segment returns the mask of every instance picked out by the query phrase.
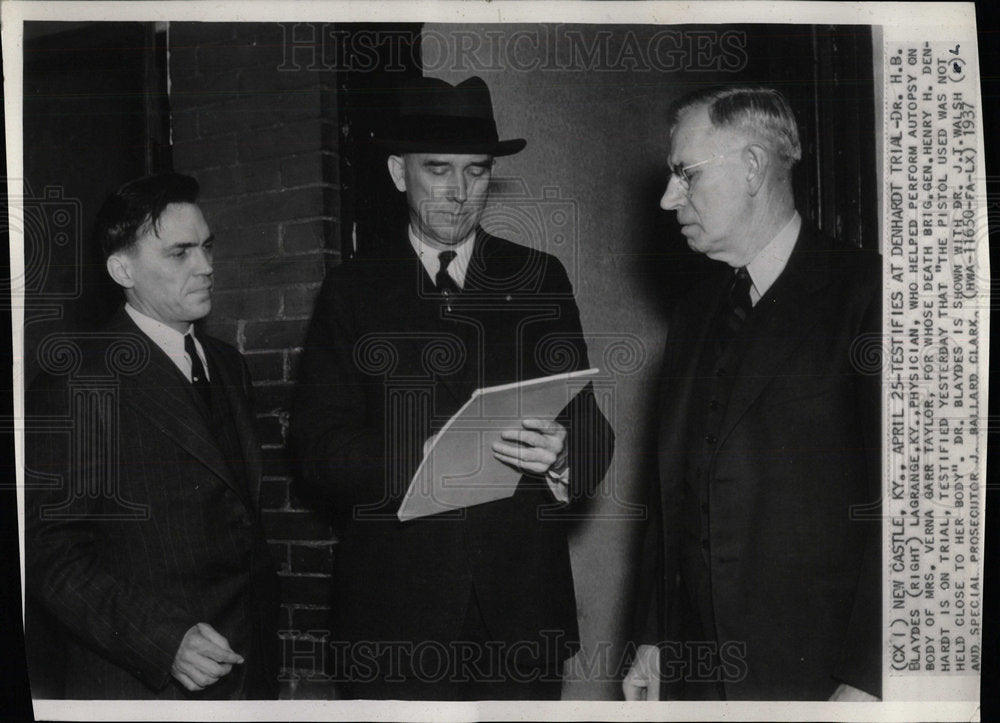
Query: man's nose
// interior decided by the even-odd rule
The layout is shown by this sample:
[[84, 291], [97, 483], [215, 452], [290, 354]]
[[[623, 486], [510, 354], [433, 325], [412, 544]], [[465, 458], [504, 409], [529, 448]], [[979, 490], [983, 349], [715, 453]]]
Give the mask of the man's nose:
[[462, 173], [455, 175], [453, 183], [448, 185], [448, 195], [449, 199], [459, 203], [464, 203], [468, 197], [468, 181]]
[[196, 273], [204, 275], [209, 275], [213, 273], [213, 267], [212, 252], [208, 249], [202, 248], [197, 251], [196, 257], [197, 255]]
[[687, 200], [686, 192], [680, 179], [676, 175], [671, 175], [666, 189], [660, 201], [660, 207], [665, 210], [677, 210], [683, 206]]

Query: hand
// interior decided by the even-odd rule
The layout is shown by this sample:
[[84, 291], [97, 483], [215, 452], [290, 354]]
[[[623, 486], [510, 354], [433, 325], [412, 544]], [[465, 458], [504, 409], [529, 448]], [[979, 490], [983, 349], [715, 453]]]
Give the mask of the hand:
[[566, 467], [565, 429], [559, 422], [536, 419], [526, 419], [522, 421], [522, 429], [506, 430], [501, 433], [501, 442], [494, 443], [492, 447], [495, 458], [525, 474], [544, 475], [551, 469], [560, 470]]
[[653, 645], [640, 645], [637, 651], [635, 661], [622, 682], [622, 690], [626, 701], [652, 701], [660, 699], [660, 656], [658, 647]]
[[847, 684], [841, 683], [829, 699], [830, 701], [843, 702], [878, 702], [880, 698]]
[[188, 630], [182, 640], [174, 659], [171, 669], [172, 674], [188, 691], [198, 691], [210, 686], [229, 673], [232, 669], [232, 664], [242, 664], [245, 659], [230, 648], [228, 641], [207, 623], [197, 623]]

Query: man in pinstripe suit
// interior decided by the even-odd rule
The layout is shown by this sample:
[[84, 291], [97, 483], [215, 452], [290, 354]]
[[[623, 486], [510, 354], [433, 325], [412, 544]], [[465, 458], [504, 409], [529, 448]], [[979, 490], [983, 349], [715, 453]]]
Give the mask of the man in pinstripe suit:
[[213, 237], [196, 201], [198, 185], [192, 177], [164, 174], [135, 180], [116, 190], [98, 215], [97, 232], [111, 277], [123, 288], [126, 303], [100, 332], [47, 338], [41, 345], [38, 360], [44, 372], [29, 391], [28, 471], [26, 489], [26, 578], [29, 613], [38, 604], [57, 620], [67, 637], [65, 698], [268, 698], [276, 696], [276, 579], [260, 523], [257, 503], [261, 465], [249, 399], [250, 379], [240, 354], [229, 345], [195, 332], [193, 324], [211, 310]]

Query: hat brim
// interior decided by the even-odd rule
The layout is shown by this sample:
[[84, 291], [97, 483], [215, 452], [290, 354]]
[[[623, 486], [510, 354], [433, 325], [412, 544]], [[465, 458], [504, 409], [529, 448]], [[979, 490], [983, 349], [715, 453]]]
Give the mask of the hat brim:
[[391, 154], [406, 153], [482, 154], [486, 154], [496, 157], [512, 155], [518, 153], [526, 147], [526, 139], [513, 139], [491, 142], [428, 140], [399, 140], [383, 138], [376, 138], [372, 140], [376, 146]]

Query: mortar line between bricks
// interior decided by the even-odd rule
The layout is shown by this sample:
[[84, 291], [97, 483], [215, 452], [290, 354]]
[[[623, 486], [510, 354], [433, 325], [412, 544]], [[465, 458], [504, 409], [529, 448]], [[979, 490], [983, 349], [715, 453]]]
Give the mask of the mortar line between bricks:
[[[252, 384], [256, 387], [274, 387], [284, 384], [282, 385], [288, 386], [288, 382], [271, 379], [263, 379]], [[279, 348], [258, 350], [259, 351], [282, 351], [284, 347]], [[301, 347], [294, 347], [297, 349], [301, 349]]]
[[[330, 215], [316, 215], [312, 216], [305, 216], [279, 221], [276, 222], [283, 227], [291, 225], [295, 225], [301, 223], [319, 221], [333, 221], [337, 220], [338, 216]], [[256, 224], [259, 225], [269, 225], [267, 224]], [[292, 189], [283, 189], [287, 191]]]
[[291, 347], [279, 347], [281, 348], [269, 349], [251, 350], [246, 352], [245, 356], [250, 356], [250, 357], [263, 355], [268, 354], [275, 354], [284, 352]]
[[[222, 196], [214, 195], [203, 200], [214, 203], [236, 199], [243, 201], [249, 196], [276, 196], [294, 190], [306, 190], [314, 188], [321, 188], [333, 190], [341, 190], [333, 182], [318, 181], [292, 186], [283, 186], [278, 189], [264, 189], [243, 193], [236, 193]], [[251, 228], [270, 225], [274, 223], [284, 224], [297, 222], [301, 219], [282, 220], [247, 224], [245, 228]], [[221, 166], [216, 168], [237, 168], [242, 165], [271, 160], [280, 160], [284, 157], [279, 157], [272, 159], [262, 159], [240, 162], [226, 166]], [[302, 220], [325, 218], [321, 216], [302, 217]], [[209, 168], [198, 168], [199, 174]]]
[[[340, 183], [336, 181], [326, 180], [308, 181], [292, 185], [283, 185], [281, 190], [286, 192], [319, 187], [331, 191], [339, 191], [343, 190]], [[319, 213], [316, 217], [321, 217], [326, 214]]]

